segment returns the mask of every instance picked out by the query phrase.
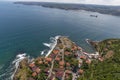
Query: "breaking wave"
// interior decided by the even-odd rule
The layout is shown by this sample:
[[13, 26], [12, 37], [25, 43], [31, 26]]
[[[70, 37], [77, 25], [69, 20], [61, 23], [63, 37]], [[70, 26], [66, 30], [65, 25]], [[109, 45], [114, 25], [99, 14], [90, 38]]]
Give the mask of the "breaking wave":
[[[31, 56], [27, 56], [26, 53], [22, 53], [24, 54], [20, 54], [16, 55], [16, 57], [12, 63], [10, 63], [10, 66], [7, 66], [9, 67], [5, 69], [3, 74], [0, 74], [0, 79], [3, 80], [13, 80], [13, 78], [19, 66], [19, 64], [23, 59], [28, 58], [28, 60], [29, 62], [33, 60], [34, 59], [29, 57]], [[56, 37], [51, 37], [50, 40], [52, 42], [48, 43], [43, 43], [43, 45], [48, 47], [49, 49], [50, 50], [45, 50], [41, 51], [41, 55], [45, 55], [46, 58], [49, 54], [50, 54], [57, 44], [57, 40], [58, 40], [60, 36], [54, 36]], [[0, 66], [0, 69], [4, 68]]]
[[4, 73], [0, 75], [0, 79], [5, 80], [13, 80], [14, 75], [16, 72], [18, 68], [19, 64], [19, 62], [26, 58], [30, 59], [28, 58], [30, 57], [25, 55], [27, 54], [25, 53], [21, 54], [18, 54], [12, 63], [10, 63], [10, 67], [9, 65], [7, 69], [5, 69]]
[[11, 63], [14, 65], [14, 69], [15, 69], [13, 73], [12, 72], [11, 80], [13, 80], [13, 78], [19, 66], [19, 62], [20, 62], [24, 59], [26, 58], [26, 54], [25, 53], [23, 54], [19, 54], [15, 57], [17, 58]]
[[56, 37], [51, 37], [50, 39], [51, 43], [43, 43], [43, 45], [49, 47], [49, 50], [45, 51], [47, 50], [42, 51], [41, 54], [41, 55], [45, 54], [45, 58], [46, 57], [50, 54], [57, 44], [57, 40], [58, 40], [60, 36], [54, 36]]

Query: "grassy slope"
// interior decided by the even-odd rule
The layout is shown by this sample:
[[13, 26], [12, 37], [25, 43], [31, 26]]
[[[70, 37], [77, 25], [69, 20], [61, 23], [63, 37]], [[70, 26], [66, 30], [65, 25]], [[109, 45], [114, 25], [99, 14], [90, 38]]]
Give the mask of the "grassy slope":
[[[97, 60], [94, 60], [91, 65], [88, 65], [84, 64], [83, 67], [84, 71], [85, 69], [84, 75], [83, 75], [77, 80], [120, 80], [120, 39], [107, 39], [109, 40], [105, 40], [99, 43], [96, 46], [97, 51], [99, 51], [103, 57], [105, 59], [103, 60], [105, 61], [101, 62]], [[113, 52], [112, 55], [110, 54], [109, 53], [109, 52]], [[110, 55], [112, 56], [109, 56]]]

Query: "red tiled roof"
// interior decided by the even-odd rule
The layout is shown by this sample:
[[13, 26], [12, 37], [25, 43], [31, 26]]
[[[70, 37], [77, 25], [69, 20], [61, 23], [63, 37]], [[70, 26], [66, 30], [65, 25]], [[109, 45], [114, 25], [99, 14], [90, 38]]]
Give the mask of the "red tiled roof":
[[65, 67], [63, 66], [59, 66], [61, 69]]
[[71, 52], [65, 51], [65, 55], [69, 55], [70, 53]]
[[59, 65], [63, 66], [64, 65], [64, 61], [60, 61], [59, 64]]
[[103, 58], [98, 58], [98, 60], [102, 62], [103, 60]]
[[42, 64], [43, 64], [43, 61], [40, 61], [37, 63]]
[[77, 71], [81, 74], [83, 74], [84, 71], [81, 69], [80, 69]]
[[53, 61], [52, 60], [52, 58], [46, 58], [45, 60], [49, 62]]
[[67, 61], [66, 66], [70, 66], [70, 62], [69, 64]]
[[38, 73], [34, 72], [32, 74], [33, 77], [37, 76], [37, 74]]
[[30, 63], [29, 66], [31, 68], [35, 67], [35, 64], [34, 63]]
[[40, 71], [40, 68], [36, 68], [35, 72], [36, 71], [38, 73], [40, 73], [41, 69]]
[[59, 50], [53, 50], [54, 55], [55, 54], [58, 54]]
[[80, 56], [81, 59], [86, 59], [86, 56]]
[[91, 64], [91, 60], [86, 60], [87, 65], [88, 64]]
[[60, 58], [58, 57], [54, 59], [57, 61], [60, 61]]

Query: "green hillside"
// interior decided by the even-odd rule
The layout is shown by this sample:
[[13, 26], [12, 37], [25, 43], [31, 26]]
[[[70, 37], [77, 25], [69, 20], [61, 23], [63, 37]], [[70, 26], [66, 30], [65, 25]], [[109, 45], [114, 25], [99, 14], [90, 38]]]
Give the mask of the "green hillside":
[[99, 53], [100, 53], [103, 59], [103, 61], [95, 60], [92, 61], [92, 64], [88, 65], [85, 63], [84, 64], [82, 67], [85, 71], [84, 70], [84, 74], [79, 77], [78, 80], [120, 80], [120, 39], [107, 39], [109, 40], [105, 40], [95, 44], [94, 46]]

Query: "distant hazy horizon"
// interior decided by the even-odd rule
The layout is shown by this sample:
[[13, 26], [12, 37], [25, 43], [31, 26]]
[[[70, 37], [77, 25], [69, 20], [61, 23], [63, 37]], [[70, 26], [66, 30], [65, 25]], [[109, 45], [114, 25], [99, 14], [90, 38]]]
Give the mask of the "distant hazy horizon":
[[120, 0], [0, 0], [3, 1], [33, 1], [46, 2], [54, 2], [67, 3], [76, 3], [87, 4], [91, 4], [104, 5], [116, 5], [114, 6], [119, 5], [120, 7]]

